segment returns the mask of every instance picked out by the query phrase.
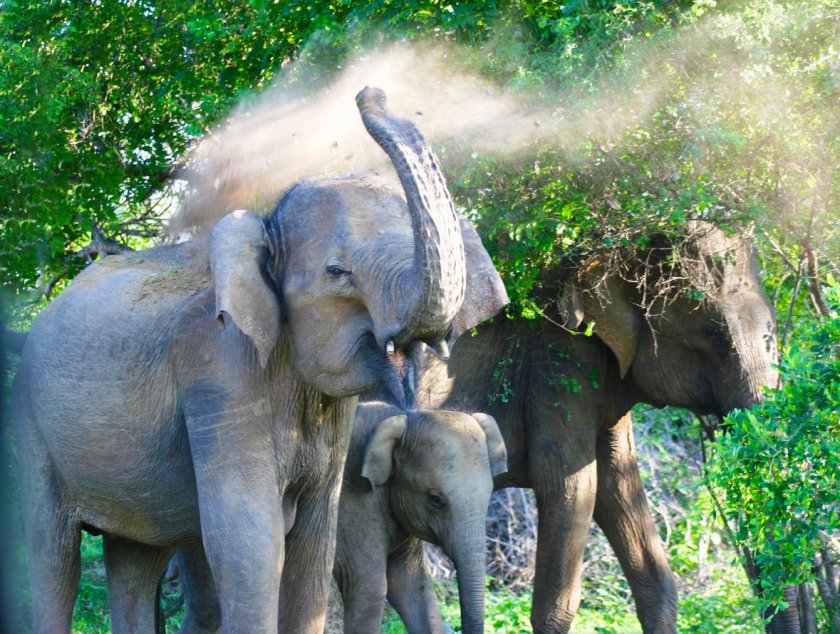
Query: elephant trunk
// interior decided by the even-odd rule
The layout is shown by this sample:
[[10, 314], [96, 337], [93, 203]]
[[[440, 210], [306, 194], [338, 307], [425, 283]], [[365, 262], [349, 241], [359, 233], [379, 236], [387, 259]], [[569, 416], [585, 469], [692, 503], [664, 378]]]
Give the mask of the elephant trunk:
[[396, 118], [387, 110], [384, 91], [366, 86], [355, 98], [364, 124], [369, 133], [388, 155], [395, 168], [405, 193], [415, 241], [415, 278], [406, 284], [403, 305], [406, 310], [400, 333], [388, 333], [397, 338], [402, 332], [406, 338], [436, 341], [447, 335], [451, 324], [463, 301], [466, 281], [465, 255], [459, 222], [446, 184], [436, 157], [422, 135], [410, 121]]
[[461, 611], [461, 631], [465, 634], [481, 634], [484, 630], [484, 606], [486, 561], [485, 544], [484, 520], [482, 516], [479, 530], [462, 532], [454, 537], [451, 543], [442, 545], [444, 552], [452, 559], [456, 569], [459, 588], [459, 599]]
[[731, 385], [737, 387], [722, 404], [723, 415], [736, 408], [746, 409], [763, 401], [765, 388], [777, 387], [778, 375], [775, 365], [779, 360], [774, 338], [775, 326], [770, 309], [757, 300], [746, 307], [741, 307], [740, 314], [726, 316], [733, 336], [734, 352], [733, 358], [737, 365], [740, 375], [739, 380], [733, 381]]

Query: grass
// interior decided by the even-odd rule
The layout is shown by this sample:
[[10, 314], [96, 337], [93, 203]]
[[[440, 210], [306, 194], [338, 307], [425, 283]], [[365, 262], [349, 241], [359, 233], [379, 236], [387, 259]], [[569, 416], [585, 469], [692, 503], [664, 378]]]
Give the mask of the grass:
[[[758, 634], [763, 631], [759, 619], [755, 618], [748, 588], [720, 579], [709, 579], [710, 593], [681, 593], [678, 630], [693, 633], [741, 632], [749, 634]], [[82, 576], [74, 614], [72, 634], [106, 634], [110, 632], [107, 585], [102, 556], [101, 538], [83, 534], [82, 545]], [[584, 602], [571, 628], [574, 634], [636, 634], [642, 632], [631, 602], [621, 588], [613, 594], [596, 593], [590, 588], [584, 590]], [[526, 634], [532, 632], [529, 620], [531, 596], [528, 592], [519, 594], [494, 590], [487, 593], [485, 631], [497, 634]], [[456, 633], [459, 629], [460, 614], [455, 583], [437, 585], [438, 596], [444, 620]], [[383, 634], [405, 634], [405, 629], [397, 614], [387, 607], [382, 629]], [[183, 609], [167, 620], [167, 631], [176, 632], [183, 618]], [[340, 631], [340, 608], [331, 611], [334, 622], [328, 631]], [[22, 633], [27, 631], [26, 627], [15, 628]], [[614, 586], [605, 582], [604, 586]]]

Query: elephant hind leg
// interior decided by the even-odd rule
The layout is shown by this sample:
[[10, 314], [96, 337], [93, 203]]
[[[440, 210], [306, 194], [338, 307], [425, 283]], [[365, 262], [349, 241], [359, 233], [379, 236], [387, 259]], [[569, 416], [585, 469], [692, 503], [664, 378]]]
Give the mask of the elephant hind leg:
[[181, 547], [173, 560], [178, 568], [182, 591], [185, 597], [186, 610], [184, 620], [179, 632], [186, 634], [211, 634], [220, 630], [222, 620], [221, 609], [215, 584], [205, 553], [200, 543], [194, 545]]
[[22, 414], [22, 407], [16, 411], [18, 460], [22, 477], [22, 501], [29, 565], [34, 630], [35, 634], [70, 632], [74, 606], [80, 578], [81, 564], [80, 548], [81, 530], [72, 511], [64, 500], [60, 481], [55, 472], [46, 447], [31, 418]]
[[53, 518], [44, 520], [45, 513], [41, 512], [38, 525], [33, 527], [34, 521], [28, 521], [27, 535], [34, 629], [35, 634], [44, 633], [70, 632], [74, 606], [79, 584], [81, 567], [80, 546], [80, 528], [70, 525], [65, 514], [59, 513]]
[[108, 583], [112, 630], [115, 634], [143, 632], [158, 632], [162, 626], [159, 607], [158, 590], [161, 577], [173, 552], [171, 548], [155, 547], [116, 537], [103, 535], [103, 550]]
[[645, 633], [667, 634], [676, 632], [676, 614], [677, 598], [676, 585], [659, 535], [652, 518], [639, 474], [632, 434], [632, 419], [629, 412], [612, 428], [603, 432], [598, 440], [598, 489], [595, 511], [595, 519], [607, 537], [619, 560], [631, 588], [636, 605], [638, 617]]

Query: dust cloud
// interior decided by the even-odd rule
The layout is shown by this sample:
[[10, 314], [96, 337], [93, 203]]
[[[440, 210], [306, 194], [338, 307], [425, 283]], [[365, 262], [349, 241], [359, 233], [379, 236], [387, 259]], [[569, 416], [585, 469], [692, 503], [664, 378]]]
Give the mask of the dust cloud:
[[493, 154], [518, 152], [534, 143], [551, 143], [570, 150], [588, 139], [608, 142], [648, 115], [662, 89], [651, 82], [645, 90], [622, 96], [624, 107], [621, 113], [605, 103], [573, 99], [579, 106], [560, 107], [521, 93], [507, 93], [480, 76], [458, 69], [458, 49], [416, 44], [392, 46], [352, 60], [333, 83], [312, 93], [300, 88], [300, 82], [288, 86], [296, 68], [285, 68], [281, 81], [259, 97], [238, 107], [224, 123], [200, 141], [181, 176], [190, 188], [170, 228], [170, 233], [205, 228], [232, 209], [247, 208], [263, 212], [270, 211], [282, 193], [298, 180], [323, 175], [389, 170], [387, 157], [366, 133], [355, 105], [354, 95], [367, 84], [385, 90], [391, 113], [414, 122], [439, 154], [445, 148], [442, 160], [463, 160], [475, 152]]
[[366, 85], [381, 87], [386, 92], [389, 108], [394, 115], [412, 120], [433, 145], [458, 139], [459, 145], [474, 143], [475, 150], [487, 150], [505, 141], [506, 130], [525, 118], [521, 104], [476, 75], [452, 72], [447, 49], [403, 45], [380, 50], [348, 62], [344, 71], [330, 85], [309, 94], [299, 80], [288, 87], [297, 69], [287, 67], [277, 85], [255, 100], [236, 109], [226, 122], [199, 143], [184, 175], [191, 188], [170, 230], [207, 226], [231, 209], [246, 208], [263, 211], [272, 208], [283, 191], [301, 179], [328, 174], [340, 174], [389, 169], [387, 157], [365, 131], [355, 104], [355, 95]]
[[476, 52], [425, 43], [400, 44], [375, 49], [345, 63], [343, 71], [330, 84], [306, 80], [305, 59], [286, 65], [273, 87], [238, 106], [224, 123], [198, 142], [179, 178], [188, 184], [181, 208], [170, 224], [170, 234], [205, 229], [231, 209], [246, 208], [268, 213], [285, 190], [301, 179], [326, 175], [391, 170], [387, 158], [365, 131], [355, 105], [354, 95], [367, 84], [384, 89], [392, 114], [414, 121], [447, 166], [469, 159], [475, 152], [494, 155], [517, 153], [539, 145], [556, 147], [574, 161], [580, 147], [600, 147], [608, 151], [620, 150], [627, 134], [654, 123], [653, 115], [667, 105], [686, 138], [695, 138], [699, 145], [716, 132], [721, 118], [737, 108], [742, 125], [766, 130], [759, 143], [789, 147], [790, 138], [809, 138], [802, 113], [791, 113], [797, 86], [783, 85], [756, 74], [755, 52], [739, 51], [729, 39], [712, 36], [722, 29], [720, 23], [707, 23], [670, 38], [635, 43], [622, 66], [557, 94], [506, 91], [467, 69]]

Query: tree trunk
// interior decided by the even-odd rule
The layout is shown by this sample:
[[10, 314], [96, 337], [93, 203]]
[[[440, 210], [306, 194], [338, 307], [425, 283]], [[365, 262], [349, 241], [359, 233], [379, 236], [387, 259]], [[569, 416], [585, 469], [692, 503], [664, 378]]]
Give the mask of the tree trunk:
[[[799, 596], [798, 586], [788, 586], [784, 592], [784, 600], [788, 606], [785, 610], [776, 613], [765, 627], [766, 634], [802, 634], [798, 608]], [[769, 610], [764, 616], [770, 616]]]

